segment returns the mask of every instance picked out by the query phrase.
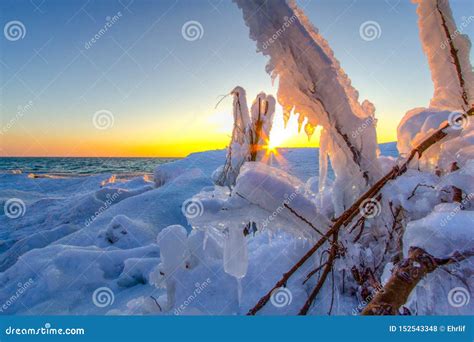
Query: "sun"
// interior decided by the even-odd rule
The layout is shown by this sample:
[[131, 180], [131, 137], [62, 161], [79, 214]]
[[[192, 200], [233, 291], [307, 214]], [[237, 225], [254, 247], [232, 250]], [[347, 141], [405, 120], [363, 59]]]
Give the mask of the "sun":
[[270, 138], [268, 144], [268, 149], [274, 150], [278, 147], [282, 147], [289, 142], [289, 140], [297, 134], [298, 130], [297, 121], [292, 118], [288, 121], [286, 129], [285, 129], [282, 112], [276, 114], [273, 123], [272, 129], [270, 133]]

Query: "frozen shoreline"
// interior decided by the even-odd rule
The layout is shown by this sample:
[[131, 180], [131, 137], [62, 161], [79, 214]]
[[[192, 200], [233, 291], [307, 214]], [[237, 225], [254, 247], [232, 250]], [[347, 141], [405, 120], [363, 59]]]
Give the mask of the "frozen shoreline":
[[[140, 313], [142, 309], [128, 308], [126, 303], [143, 295], [148, 301], [151, 295], [157, 298], [164, 292], [149, 283], [149, 274], [160, 262], [156, 237], [163, 228], [173, 224], [180, 224], [190, 229], [186, 217], [182, 214], [181, 206], [184, 201], [204, 189], [212, 187], [211, 173], [225, 160], [225, 150], [193, 154], [183, 159], [160, 166], [162, 178], [157, 186], [151, 179], [139, 177], [128, 180], [116, 179], [109, 183], [111, 174], [103, 174], [84, 177], [50, 178], [30, 178], [25, 174], [3, 174], [0, 186], [0, 200], [3, 208], [7, 200], [15, 198], [24, 202], [23, 211], [18, 218], [8, 218], [4, 211], [0, 217], [0, 303], [11, 302], [2, 314], [60, 314], [105, 314], [111, 309], [117, 309], [121, 312]], [[249, 240], [250, 258], [262, 257], [272, 249], [288, 248], [288, 252], [292, 257], [268, 266], [267, 280], [256, 287], [260, 290], [247, 291], [241, 307], [249, 306], [268, 285], [271, 279], [300, 255], [309, 245], [286, 234], [276, 237], [270, 245], [266, 233]], [[227, 309], [220, 308], [227, 295], [235, 293], [235, 281], [224, 272], [220, 261], [214, 260], [208, 264], [210, 274], [193, 271], [191, 284], [204, 281], [212, 275], [208, 292], [213, 304], [205, 305], [201, 313], [224, 314], [235, 314], [242, 313], [234, 299]], [[312, 176], [317, 176], [317, 157], [315, 149], [282, 149], [286, 162], [281, 164], [282, 169], [305, 181]], [[112, 289], [115, 297], [115, 305], [104, 308], [96, 307], [91, 300], [94, 290], [104, 286]], [[10, 302], [10, 298], [17, 290], [18, 284], [29, 282], [31, 277], [32, 283], [17, 300]], [[252, 267], [243, 283], [244, 289], [256, 280], [251, 278]], [[189, 289], [183, 288], [176, 301], [184, 300]], [[394, 143], [386, 145], [387, 151], [393, 151]], [[76, 301], [78, 292], [84, 297], [84, 301]]]

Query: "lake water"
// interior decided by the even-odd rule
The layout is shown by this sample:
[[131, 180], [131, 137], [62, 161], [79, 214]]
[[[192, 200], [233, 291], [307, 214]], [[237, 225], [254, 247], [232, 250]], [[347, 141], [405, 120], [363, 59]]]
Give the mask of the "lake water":
[[[124, 176], [126, 175], [147, 174], [153, 173], [153, 171], [157, 165], [171, 162], [177, 160], [176, 158], [84, 158], [59, 157], [0, 157], [0, 173], [10, 173], [16, 170], [26, 173], [43, 174], [66, 175], [77, 175], [81, 176], [86, 175], [106, 173], [111, 173]], [[396, 143], [379, 144], [382, 155], [395, 157], [399, 155], [396, 148]], [[311, 160], [305, 160], [309, 165], [302, 163], [301, 167], [306, 168], [313, 174], [317, 168], [318, 158], [316, 153]], [[222, 163], [225, 159], [224, 155]]]
[[0, 172], [11, 172], [15, 170], [19, 170], [23, 173], [70, 175], [85, 175], [105, 173], [124, 174], [143, 174], [152, 173], [154, 169], [157, 165], [170, 162], [176, 160], [176, 158], [81, 158], [59, 157], [0, 157]]

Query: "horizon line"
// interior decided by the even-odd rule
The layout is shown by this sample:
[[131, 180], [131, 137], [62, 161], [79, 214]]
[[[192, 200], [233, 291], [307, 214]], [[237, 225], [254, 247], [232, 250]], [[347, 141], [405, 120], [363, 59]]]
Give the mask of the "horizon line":
[[[174, 159], [180, 159], [185, 158], [190, 155], [196, 153], [201, 153], [211, 151], [227, 150], [227, 147], [219, 149], [211, 149], [202, 151], [198, 151], [192, 152], [184, 156], [145, 156], [147, 155], [141, 156], [64, 156], [32, 155], [21, 156], [9, 155], [0, 155], [0, 158], [126, 158], [130, 159], [135, 158], [137, 159], [142, 158], [156, 158], [167, 159], [165, 158]], [[302, 146], [293, 147], [289, 146], [283, 146], [281, 147], [276, 147], [277, 151], [279, 149], [319, 149], [319, 147], [310, 146], [306, 147]], [[378, 145], [383, 145], [393, 143], [397, 143], [397, 141], [392, 141], [388, 142], [379, 143]]]

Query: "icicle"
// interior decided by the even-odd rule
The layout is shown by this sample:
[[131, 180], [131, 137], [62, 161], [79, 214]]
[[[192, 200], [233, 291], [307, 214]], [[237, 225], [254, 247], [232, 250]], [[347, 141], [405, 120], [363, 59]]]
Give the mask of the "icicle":
[[302, 126], [305, 119], [304, 114], [303, 116], [300, 112], [299, 114], [298, 119], [298, 133], [302, 132], [301, 131]]
[[206, 248], [209, 237], [209, 234], [207, 229], [206, 229], [204, 234], [203, 245], [203, 250], [207, 249]]
[[308, 141], [310, 141], [315, 129], [313, 128], [315, 127], [308, 122], [305, 126], [305, 133], [306, 133], [308, 137]]
[[284, 127], [286, 130], [287, 126], [287, 125], [291, 115], [291, 112], [289, 111], [284, 110], [283, 113], [283, 117]]
[[326, 129], [322, 129], [320, 135], [319, 159], [319, 189], [320, 193], [324, 188], [327, 180], [328, 156], [327, 158], [328, 152], [328, 140], [327, 131]]
[[237, 289], [238, 303], [239, 307], [241, 306], [242, 298], [242, 278], [236, 278], [237, 285]]
[[241, 227], [236, 226], [227, 228], [225, 240], [224, 253], [224, 268], [225, 272], [237, 278], [241, 278], [245, 276], [247, 271], [248, 263], [247, 243]]

